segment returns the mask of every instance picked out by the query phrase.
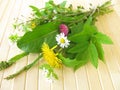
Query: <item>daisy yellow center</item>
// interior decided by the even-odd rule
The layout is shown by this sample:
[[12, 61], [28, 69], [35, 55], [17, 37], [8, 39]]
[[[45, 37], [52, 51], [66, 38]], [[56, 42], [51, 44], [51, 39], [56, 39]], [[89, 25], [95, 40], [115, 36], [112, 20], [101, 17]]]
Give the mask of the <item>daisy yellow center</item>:
[[60, 41], [61, 43], [65, 43], [65, 39], [63, 38], [61, 38]]

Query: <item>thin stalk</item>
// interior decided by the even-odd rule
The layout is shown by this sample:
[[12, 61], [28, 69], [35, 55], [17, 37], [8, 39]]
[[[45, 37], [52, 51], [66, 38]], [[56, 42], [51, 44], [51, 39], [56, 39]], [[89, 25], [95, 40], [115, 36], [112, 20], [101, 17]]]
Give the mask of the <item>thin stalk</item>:
[[6, 77], [5, 79], [10, 80], [8, 79], [12, 79], [20, 74], [25, 71], [29, 70], [32, 66], [36, 64], [42, 56], [43, 55], [39, 55], [33, 62], [25, 66], [21, 69], [15, 73]]
[[21, 53], [15, 56], [9, 60], [7, 61], [1, 61], [0, 64], [0, 71], [5, 69], [9, 67], [19, 60], [25, 56], [26, 56], [30, 53], [24, 52], [22, 53]]

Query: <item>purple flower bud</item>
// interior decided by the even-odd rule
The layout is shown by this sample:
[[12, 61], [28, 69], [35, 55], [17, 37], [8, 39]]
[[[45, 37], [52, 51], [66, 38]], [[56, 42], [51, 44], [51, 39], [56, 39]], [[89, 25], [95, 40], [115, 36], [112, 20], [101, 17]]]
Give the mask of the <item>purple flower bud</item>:
[[64, 33], [66, 37], [68, 34], [68, 29], [67, 25], [63, 24], [61, 24], [59, 28], [60, 28], [60, 33]]

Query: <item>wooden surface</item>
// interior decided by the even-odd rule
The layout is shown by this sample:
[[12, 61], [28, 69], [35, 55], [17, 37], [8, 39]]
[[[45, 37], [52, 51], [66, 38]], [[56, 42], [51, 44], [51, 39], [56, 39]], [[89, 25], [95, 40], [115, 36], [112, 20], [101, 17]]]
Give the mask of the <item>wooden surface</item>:
[[[56, 70], [59, 76], [59, 80], [54, 82], [54, 83], [47, 83], [41, 73], [41, 70], [38, 69], [39, 64], [35, 66], [25, 73], [23, 73], [17, 77], [11, 80], [5, 80], [4, 77], [15, 72], [35, 59], [37, 55], [33, 54], [32, 54], [27, 57], [25, 57], [9, 68], [3, 71], [0, 71], [0, 90], [120, 90], [120, 0], [113, 0], [113, 6], [114, 12], [107, 15], [106, 15], [99, 17], [98, 21], [96, 24], [100, 31], [103, 32], [111, 37], [115, 44], [111, 45], [104, 45], [105, 55], [106, 64], [105, 64], [100, 61], [99, 60], [99, 65], [98, 69], [96, 69], [89, 63], [81, 68], [75, 72], [74, 73], [72, 69], [64, 67], [62, 70]], [[17, 54], [21, 52], [14, 44], [13, 46], [9, 45], [9, 41], [8, 37], [10, 33], [14, 32], [12, 26], [14, 22], [14, 18], [18, 17], [23, 19], [21, 15], [25, 16], [24, 18], [29, 17], [31, 10], [28, 6], [31, 5], [35, 5], [39, 7], [43, 7], [46, 0], [0, 0], [0, 60], [7, 60]], [[106, 1], [107, 0], [68, 0], [68, 4], [72, 3], [75, 6], [80, 5], [84, 5], [87, 10], [89, 3], [93, 3], [93, 5], [97, 5], [102, 3]], [[63, 0], [55, 0], [56, 3], [58, 3], [62, 1]]]

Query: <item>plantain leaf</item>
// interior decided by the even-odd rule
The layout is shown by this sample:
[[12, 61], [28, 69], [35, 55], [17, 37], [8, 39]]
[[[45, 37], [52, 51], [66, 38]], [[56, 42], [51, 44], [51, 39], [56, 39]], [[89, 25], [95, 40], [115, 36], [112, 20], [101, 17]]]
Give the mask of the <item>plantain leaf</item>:
[[50, 46], [51, 47], [55, 45], [56, 41], [55, 42], [55, 37], [58, 31], [57, 31], [59, 24], [60, 23], [50, 22], [49, 23], [42, 25], [41, 25], [37, 27], [32, 31], [25, 34], [17, 43], [18, 48], [19, 48], [24, 51], [27, 52], [32, 53], [36, 53], [41, 52], [41, 47], [43, 43], [44, 42], [48, 43]]
[[101, 33], [102, 32], [100, 32], [95, 35], [95, 36], [97, 40], [104, 44], [113, 44], [112, 40], [106, 35]]
[[94, 44], [92, 43], [90, 43], [89, 47], [88, 51], [89, 49], [90, 60], [93, 65], [97, 68], [98, 66], [98, 55], [97, 50]]

